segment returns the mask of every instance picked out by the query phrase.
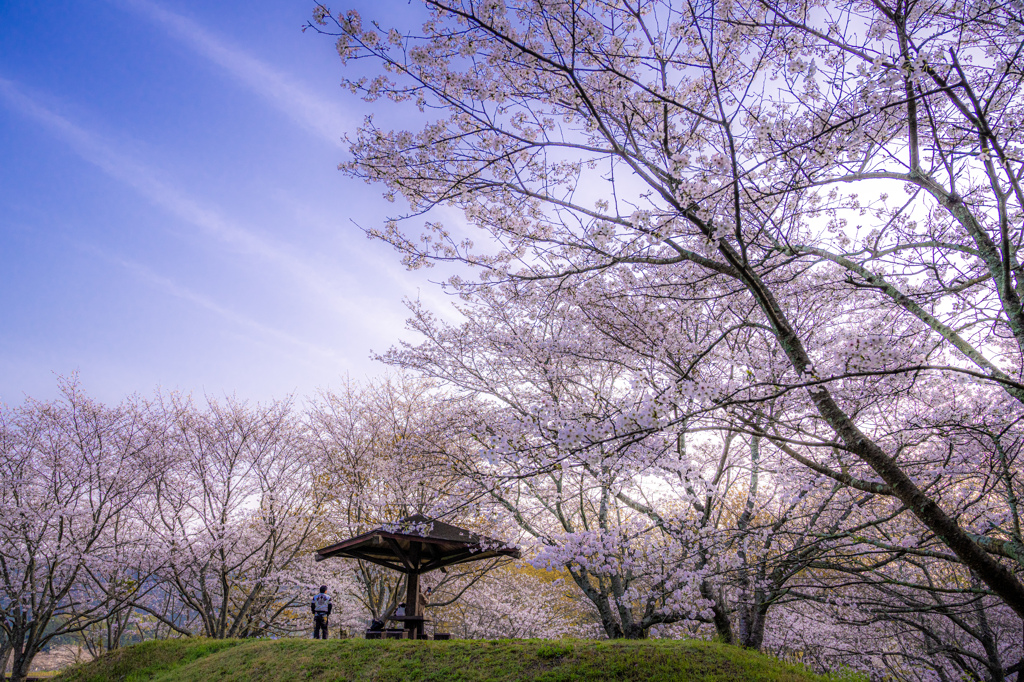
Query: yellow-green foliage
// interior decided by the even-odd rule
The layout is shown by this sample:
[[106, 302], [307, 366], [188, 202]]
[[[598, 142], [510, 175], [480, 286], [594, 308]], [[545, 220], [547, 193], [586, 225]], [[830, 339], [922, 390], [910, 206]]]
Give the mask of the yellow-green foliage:
[[69, 670], [57, 679], [61, 682], [205, 682], [209, 680], [283, 682], [292, 680], [402, 682], [516, 681], [535, 680], [546, 682], [601, 681], [665, 682], [683, 680], [691, 682], [836, 682], [840, 679], [811, 675], [802, 668], [739, 648], [709, 642], [654, 640], [640, 642], [572, 640], [428, 641], [305, 640], [213, 640], [193, 639], [146, 643], [126, 648]]

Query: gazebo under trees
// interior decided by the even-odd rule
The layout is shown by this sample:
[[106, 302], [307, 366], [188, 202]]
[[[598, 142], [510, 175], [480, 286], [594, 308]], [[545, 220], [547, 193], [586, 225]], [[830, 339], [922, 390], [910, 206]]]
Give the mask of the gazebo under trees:
[[423, 614], [418, 612], [419, 575], [452, 565], [500, 557], [520, 558], [520, 550], [501, 541], [418, 514], [410, 516], [316, 551], [316, 561], [337, 557], [359, 559], [406, 574], [406, 626], [410, 633], [422, 633]]

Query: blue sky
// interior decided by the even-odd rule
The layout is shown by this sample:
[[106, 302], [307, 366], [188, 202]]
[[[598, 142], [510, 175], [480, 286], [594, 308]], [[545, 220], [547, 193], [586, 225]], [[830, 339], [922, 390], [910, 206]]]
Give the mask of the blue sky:
[[[378, 189], [346, 178], [335, 168], [346, 156], [340, 138], [369, 112], [367, 105], [339, 87], [342, 69], [329, 38], [301, 31], [314, 5], [304, 0], [217, 1], [177, 0], [98, 0], [87, 2], [0, 0], [0, 401], [15, 405], [27, 395], [43, 399], [56, 393], [56, 376], [77, 372], [88, 393], [111, 402], [128, 393], [151, 394], [156, 388], [264, 400], [331, 387], [347, 372], [357, 379], [383, 370], [368, 357], [405, 337], [403, 297], [419, 297], [438, 310], [447, 304], [431, 272], [406, 273], [389, 246], [367, 240], [356, 225], [378, 225], [389, 210]], [[387, 8], [393, 17], [415, 11], [404, 1]], [[399, 120], [401, 113], [382, 110], [380, 116]]]

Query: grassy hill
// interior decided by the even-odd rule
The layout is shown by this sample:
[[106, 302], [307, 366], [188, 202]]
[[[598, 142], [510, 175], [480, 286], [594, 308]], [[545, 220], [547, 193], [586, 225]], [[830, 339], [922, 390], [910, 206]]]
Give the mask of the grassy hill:
[[[315, 680], [322, 682], [341, 680], [385, 682], [414, 681], [459, 682], [537, 680], [547, 682], [594, 681], [687, 682], [838, 682], [839, 678], [818, 676], [763, 655], [733, 647], [707, 642], [654, 640], [644, 642], [560, 640], [445, 641], [287, 640], [214, 640], [192, 639], [151, 642], [128, 647], [89, 663], [71, 668], [55, 679], [61, 682], [144, 682], [269, 681]], [[844, 677], [851, 682], [861, 678]]]

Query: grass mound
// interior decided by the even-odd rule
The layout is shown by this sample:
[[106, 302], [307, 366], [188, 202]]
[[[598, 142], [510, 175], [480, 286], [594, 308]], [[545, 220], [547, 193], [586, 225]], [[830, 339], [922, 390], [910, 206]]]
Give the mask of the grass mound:
[[293, 680], [391, 682], [517, 682], [524, 679], [546, 682], [604, 681], [665, 682], [683, 680], [690, 682], [835, 682], [840, 678], [816, 676], [798, 667], [747, 650], [708, 642], [655, 640], [641, 642], [562, 640], [435, 641], [365, 640], [215, 640], [191, 639], [153, 642], [132, 646], [68, 670], [56, 679], [62, 682], [204, 682], [208, 680], [285, 682]]
[[164, 675], [198, 660], [215, 655], [227, 649], [243, 644], [246, 640], [216, 640], [193, 638], [152, 641], [119, 649], [88, 663], [70, 667], [54, 680], [74, 680], [78, 682], [103, 682], [107, 681], [138, 682], [158, 679], [175, 679]]

